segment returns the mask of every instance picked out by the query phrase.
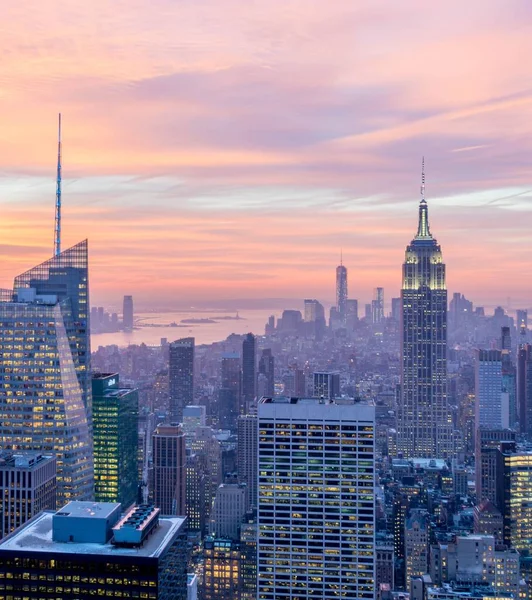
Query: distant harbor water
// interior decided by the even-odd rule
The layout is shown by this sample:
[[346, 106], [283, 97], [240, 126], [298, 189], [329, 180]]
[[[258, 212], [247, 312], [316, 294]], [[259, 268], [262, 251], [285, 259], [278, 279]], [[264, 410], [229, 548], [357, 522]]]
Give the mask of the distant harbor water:
[[225, 312], [174, 312], [152, 313], [138, 313], [134, 316], [138, 325], [133, 331], [123, 331], [108, 333], [92, 334], [91, 339], [92, 350], [96, 350], [98, 346], [117, 345], [121, 347], [144, 344], [151, 346], [159, 345], [162, 338], [167, 338], [168, 342], [185, 337], [194, 337], [196, 345], [207, 344], [223, 340], [233, 333], [242, 335], [250, 332], [257, 335], [263, 335], [265, 325], [270, 315], [280, 316], [281, 311], [277, 308], [272, 310], [258, 309], [244, 310], [237, 313]]

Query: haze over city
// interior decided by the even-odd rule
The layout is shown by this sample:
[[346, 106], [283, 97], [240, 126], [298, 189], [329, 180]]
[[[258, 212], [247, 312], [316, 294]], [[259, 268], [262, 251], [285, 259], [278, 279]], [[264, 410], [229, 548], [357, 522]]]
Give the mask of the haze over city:
[[414, 236], [422, 154], [426, 157], [427, 189], [432, 231], [445, 248], [449, 291], [460, 291], [478, 303], [526, 302], [532, 289], [528, 249], [532, 185], [529, 166], [532, 101], [527, 57], [531, 53], [530, 1], [449, 1], [436, 12], [429, 2], [295, 0], [269, 3], [208, 0], [203, 3], [159, 1], [68, 3], [52, 0], [45, 3], [4, 3], [1, 12], [5, 27], [1, 37], [0, 147], [2, 216], [0, 227], [0, 284], [8, 288], [14, 275], [51, 255], [57, 114], [63, 113], [63, 247], [76, 243], [81, 235], [90, 239], [93, 301], [117, 302], [126, 291], [144, 305], [211, 298], [318, 297], [332, 301], [335, 292], [330, 270], [338, 263], [341, 248], [351, 275], [350, 292], [367, 301], [377, 284], [397, 295], [404, 245]]

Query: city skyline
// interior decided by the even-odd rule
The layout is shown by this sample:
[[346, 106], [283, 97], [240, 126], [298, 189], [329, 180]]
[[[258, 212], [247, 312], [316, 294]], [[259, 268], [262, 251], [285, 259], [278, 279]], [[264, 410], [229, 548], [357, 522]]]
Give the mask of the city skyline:
[[[56, 1], [34, 11], [13, 5], [5, 8], [11, 27], [0, 44], [4, 52], [6, 81], [0, 101], [3, 136], [0, 142], [2, 201], [0, 284], [4, 286], [17, 272], [52, 255], [58, 111], [63, 114], [63, 242], [66, 248], [77, 241], [80, 231], [90, 239], [95, 303], [110, 302], [117, 285], [143, 303], [151, 296], [196, 300], [208, 293], [215, 300], [261, 296], [266, 285], [272, 297], [333, 298], [334, 286], [330, 273], [341, 247], [350, 276], [350, 296], [363, 299], [376, 286], [398, 291], [403, 240], [409, 235], [421, 154], [427, 156], [427, 196], [447, 258], [449, 291], [460, 291], [480, 305], [502, 303], [499, 290], [525, 306], [532, 290], [525, 254], [531, 188], [527, 162], [531, 102], [526, 70], [519, 58], [530, 45], [530, 8], [524, 0], [514, 3], [510, 12], [497, 2], [474, 2], [465, 13], [459, 2], [449, 2], [436, 17], [426, 4], [412, 0], [392, 8], [379, 2], [337, 2], [326, 8], [316, 2], [249, 6], [236, 12], [234, 0], [206, 3], [201, 11], [159, 0], [158, 10], [140, 1], [125, 11], [97, 2], [94, 11], [79, 5], [64, 12]], [[25, 33], [34, 23], [39, 25], [28, 42]], [[328, 48], [317, 57], [315, 47]], [[482, 297], [475, 296], [481, 280]]]

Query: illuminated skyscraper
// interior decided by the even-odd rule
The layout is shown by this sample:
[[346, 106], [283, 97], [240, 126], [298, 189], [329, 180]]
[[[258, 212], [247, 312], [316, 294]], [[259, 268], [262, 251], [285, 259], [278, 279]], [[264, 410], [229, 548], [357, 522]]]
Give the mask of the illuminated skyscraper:
[[341, 264], [336, 269], [336, 306], [339, 317], [342, 322], [345, 323], [347, 314], [347, 300], [348, 296], [347, 279], [347, 268]]
[[173, 423], [181, 423], [183, 418], [183, 411], [184, 407], [193, 404], [194, 396], [194, 353], [195, 339], [191, 337], [177, 340], [173, 342], [169, 345], [169, 405], [170, 421]]
[[14, 292], [3, 292], [0, 305], [0, 443], [4, 449], [36, 451], [55, 454], [57, 458], [57, 496], [59, 505], [72, 499], [87, 500], [93, 498], [93, 466], [91, 437], [92, 411], [90, 380], [90, 345], [88, 315], [88, 249], [86, 240], [15, 278]]
[[521, 450], [512, 442], [501, 442], [498, 458], [496, 479], [497, 485], [497, 504], [503, 516], [503, 535], [504, 543], [520, 551], [528, 551], [532, 544], [532, 452]]
[[137, 498], [139, 480], [138, 475], [138, 447], [139, 443], [138, 424], [138, 390], [119, 387], [119, 374], [95, 374], [92, 380], [93, 402], [94, 465], [95, 485], [95, 498], [97, 502], [119, 502], [126, 508], [134, 504]]
[[424, 196], [424, 168], [423, 170], [418, 229], [416, 236], [407, 247], [403, 266], [401, 351], [402, 369], [402, 393], [398, 408], [398, 450], [406, 457], [448, 457], [452, 449], [452, 428], [447, 399], [447, 294], [445, 280], [445, 269], [440, 246], [430, 233], [427, 203]]
[[258, 405], [258, 467], [259, 481], [258, 504], [258, 598], [266, 600], [281, 600], [301, 598], [374, 600], [375, 590], [375, 511], [374, 494], [375, 408], [362, 403], [339, 405], [317, 398], [261, 398]]

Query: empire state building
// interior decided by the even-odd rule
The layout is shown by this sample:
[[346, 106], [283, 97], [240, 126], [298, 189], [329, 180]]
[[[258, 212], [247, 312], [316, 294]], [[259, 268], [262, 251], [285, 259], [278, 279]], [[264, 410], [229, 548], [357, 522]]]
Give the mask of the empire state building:
[[424, 195], [424, 173], [423, 169], [418, 228], [417, 234], [406, 249], [401, 296], [402, 306], [401, 357], [402, 362], [401, 395], [398, 405], [397, 451], [402, 452], [404, 457], [449, 457], [452, 453], [452, 427], [447, 399], [447, 293], [445, 279], [445, 266], [443, 262], [441, 248], [429, 230], [428, 207]]

